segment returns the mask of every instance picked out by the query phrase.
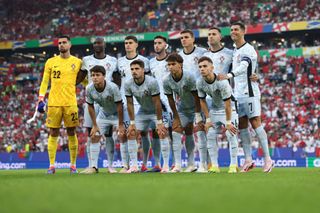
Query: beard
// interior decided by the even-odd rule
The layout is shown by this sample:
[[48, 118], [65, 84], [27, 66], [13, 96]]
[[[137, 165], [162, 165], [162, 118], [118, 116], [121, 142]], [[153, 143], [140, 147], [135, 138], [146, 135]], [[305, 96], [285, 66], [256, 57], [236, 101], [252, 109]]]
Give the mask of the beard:
[[162, 53], [164, 50], [165, 49], [162, 49], [158, 51], [155, 50], [155, 53], [158, 54]]
[[66, 49], [59, 49], [60, 54], [61, 53], [65, 53], [69, 51]]

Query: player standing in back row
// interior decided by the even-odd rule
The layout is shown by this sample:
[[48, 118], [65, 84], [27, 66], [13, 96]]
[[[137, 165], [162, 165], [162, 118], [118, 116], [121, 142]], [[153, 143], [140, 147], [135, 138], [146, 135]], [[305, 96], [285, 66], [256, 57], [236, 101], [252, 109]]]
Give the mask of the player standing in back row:
[[243, 146], [246, 160], [242, 168], [241, 172], [246, 172], [253, 168], [254, 165], [251, 154], [251, 138], [248, 127], [249, 121], [254, 129], [263, 150], [265, 164], [263, 168], [263, 172], [271, 172], [274, 165], [269, 153], [267, 135], [261, 123], [261, 113], [260, 92], [258, 83], [251, 80], [250, 76], [255, 72], [257, 64], [257, 54], [253, 46], [246, 42], [244, 38], [245, 32], [245, 25], [239, 22], [231, 24], [231, 38], [235, 43], [236, 47], [234, 51], [233, 58], [232, 72], [228, 74], [219, 74], [218, 77], [219, 80], [234, 78], [235, 85], [234, 89], [234, 93], [239, 105], [239, 122], [240, 136]]
[[[104, 76], [107, 81], [111, 81], [113, 72], [117, 71], [117, 58], [107, 55], [105, 52], [106, 45], [105, 41], [102, 37], [98, 37], [93, 41], [93, 46], [94, 54], [84, 57], [82, 66], [78, 76], [77, 83], [80, 82], [87, 76], [88, 80], [88, 84], [92, 83], [90, 69], [97, 65], [103, 66], [106, 72]], [[92, 163], [97, 161], [100, 151], [100, 143], [92, 144], [90, 134], [92, 127], [92, 120], [90, 117], [88, 109], [88, 105], [86, 103], [84, 111], [84, 122], [83, 126], [87, 128], [88, 136], [86, 148], [88, 160], [89, 164], [87, 168], [80, 173], [92, 173], [92, 169], [98, 171], [98, 164]], [[113, 174], [115, 171], [112, 166], [113, 159], [114, 155], [114, 141], [112, 137], [112, 127], [110, 132], [106, 134], [106, 148], [108, 163], [108, 171]], [[94, 103], [95, 114], [98, 115], [99, 109], [99, 105]]]
[[183, 48], [178, 54], [183, 58], [183, 70], [192, 73], [197, 78], [201, 77], [198, 68], [198, 59], [202, 57], [205, 52], [207, 52], [208, 51], [204, 48], [199, 47], [195, 46], [195, 39], [194, 34], [192, 30], [183, 30], [180, 34], [180, 38], [181, 44]]
[[[168, 55], [167, 51], [168, 47], [167, 38], [159, 35], [154, 38], [154, 50], [156, 54], [155, 58], [150, 59], [150, 70], [151, 74], [157, 81], [159, 85], [160, 91], [160, 97], [163, 110], [163, 118], [164, 122], [169, 124], [169, 134], [170, 136], [172, 131], [171, 124], [171, 110], [166, 96], [163, 91], [163, 79], [170, 73], [167, 68], [167, 64], [166, 59]], [[155, 167], [149, 172], [161, 172], [160, 163], [160, 142], [159, 138], [154, 136], [157, 136], [156, 131], [154, 131], [152, 140], [151, 141], [154, 159], [155, 161]], [[170, 145], [172, 151], [172, 142]]]
[[[204, 48], [203, 48], [195, 46], [195, 38], [194, 34], [192, 30], [187, 29], [180, 32], [180, 41], [183, 48], [184, 49], [179, 52], [179, 54], [183, 59], [183, 69], [185, 72], [189, 72], [195, 76], [196, 80], [201, 77], [200, 73], [198, 69], [198, 59], [202, 57], [204, 53], [208, 51]], [[204, 144], [206, 143], [206, 139], [205, 132], [203, 131], [197, 131], [196, 136], [197, 134], [200, 159], [201, 162], [207, 161], [207, 152], [205, 149]], [[198, 115], [199, 119], [201, 115]]]
[[[138, 46], [138, 39], [134, 36], [131, 35], [126, 37], [124, 43], [125, 47], [126, 55], [118, 59], [118, 71], [121, 76], [121, 89], [120, 89], [124, 103], [124, 121], [126, 126], [130, 125], [129, 124], [129, 119], [127, 111], [126, 100], [124, 89], [124, 82], [125, 82], [132, 78], [130, 66], [131, 62], [138, 59], [142, 60], [144, 63], [144, 69], [146, 73], [150, 72], [149, 64], [149, 60], [143, 56], [138, 54], [137, 50]], [[147, 134], [146, 136], [141, 137], [142, 141], [143, 151], [143, 165], [141, 169], [143, 171], [147, 171], [146, 163], [147, 163], [150, 146], [150, 142]], [[123, 166], [123, 168], [120, 172], [125, 172], [129, 169], [128, 160], [128, 144], [125, 142], [120, 144], [120, 148]], [[139, 106], [138, 102], [134, 98], [135, 112], [139, 111]]]
[[76, 83], [77, 75], [81, 67], [82, 61], [70, 54], [71, 43], [69, 36], [61, 36], [58, 40], [58, 46], [60, 54], [47, 60], [44, 71], [43, 77], [40, 88], [38, 102], [38, 112], [45, 112], [44, 96], [45, 97], [49, 83], [50, 82], [51, 87], [48, 99], [48, 107], [46, 125], [50, 130], [48, 141], [48, 151], [50, 166], [47, 172], [49, 174], [55, 174], [55, 160], [60, 127], [62, 120], [67, 131], [69, 145], [70, 159], [70, 173], [77, 173], [76, 166], [76, 162], [78, 147], [78, 141], [75, 128], [79, 125], [78, 114], [78, 109], [76, 95]]
[[[230, 72], [232, 68], [232, 61], [233, 51], [223, 46], [221, 42], [222, 38], [222, 37], [220, 29], [216, 27], [213, 27], [209, 29], [208, 34], [208, 39], [209, 51], [205, 52], [203, 56], [209, 57], [212, 61], [214, 69], [215, 74], [223, 73], [226, 74]], [[209, 144], [213, 146], [213, 159], [218, 159], [218, 155], [219, 149], [218, 142], [219, 141], [215, 140], [217, 142], [212, 144]], [[200, 152], [207, 149], [206, 145], [204, 144], [199, 143], [199, 152], [202, 153]], [[213, 165], [209, 171], [214, 172], [219, 171], [219, 169], [218, 165]], [[212, 104], [212, 98], [209, 96], [207, 96], [206, 101], [208, 103], [208, 107], [210, 108]], [[203, 160], [203, 161], [207, 160], [209, 162], [211, 158], [206, 159], [205, 156]], [[209, 141], [206, 143], [210, 143]], [[232, 155], [231, 152], [230, 155]]]

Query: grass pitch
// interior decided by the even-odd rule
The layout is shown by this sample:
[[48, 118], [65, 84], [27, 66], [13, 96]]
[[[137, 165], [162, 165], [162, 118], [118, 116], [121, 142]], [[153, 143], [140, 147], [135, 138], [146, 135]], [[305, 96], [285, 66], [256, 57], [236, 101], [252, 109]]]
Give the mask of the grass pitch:
[[163, 213], [176, 212], [195, 212], [199, 213], [206, 212], [287, 212], [318, 212], [320, 196], [320, 169], [292, 168], [277, 168], [268, 174], [262, 173], [260, 168], [256, 168], [252, 171], [244, 174], [227, 174], [227, 169], [223, 169], [221, 174], [203, 174], [191, 173], [167, 174], [151, 173], [129, 174], [108, 174], [104, 168], [97, 175], [70, 175], [68, 170], [57, 170], [55, 175], [46, 175], [44, 170], [0, 171], [0, 213], [15, 212], [105, 212], [109, 213], [122, 212], [159, 212]]

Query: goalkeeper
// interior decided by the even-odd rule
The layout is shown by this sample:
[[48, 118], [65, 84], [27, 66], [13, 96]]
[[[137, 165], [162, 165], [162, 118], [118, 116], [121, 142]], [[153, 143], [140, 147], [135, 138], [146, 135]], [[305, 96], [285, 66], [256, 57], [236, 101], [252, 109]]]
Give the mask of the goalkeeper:
[[44, 98], [50, 81], [51, 88], [49, 92], [48, 103], [48, 107], [46, 125], [50, 130], [48, 141], [48, 152], [50, 164], [47, 174], [55, 174], [55, 161], [58, 139], [62, 120], [67, 130], [70, 158], [70, 173], [77, 173], [76, 166], [76, 161], [78, 146], [78, 142], [75, 128], [79, 125], [78, 114], [78, 110], [76, 96], [76, 83], [77, 75], [81, 67], [82, 61], [76, 57], [72, 56], [70, 53], [71, 44], [69, 36], [60, 36], [58, 40], [59, 55], [48, 59], [45, 65], [44, 73], [39, 92], [38, 107], [38, 112], [44, 112], [45, 110]]

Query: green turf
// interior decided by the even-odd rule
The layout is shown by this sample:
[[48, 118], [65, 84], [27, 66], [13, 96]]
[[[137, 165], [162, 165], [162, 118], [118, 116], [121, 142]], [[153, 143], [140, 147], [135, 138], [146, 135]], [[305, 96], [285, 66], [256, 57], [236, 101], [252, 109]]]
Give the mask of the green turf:
[[227, 174], [225, 169], [219, 174], [188, 174], [184, 173], [176, 174], [152, 174], [148, 173], [138, 174], [107, 174], [104, 170], [96, 175], [70, 175], [67, 170], [58, 170], [55, 175], [45, 175], [45, 170], [0, 171], [0, 212], [104, 212], [108, 213], [121, 212], [159, 212], [163, 213], [176, 212], [258, 212], [304, 212], [308, 213], [319, 212], [320, 190], [320, 169], [290, 168], [283, 169], [277, 168], [270, 174], [261, 173], [261, 169], [257, 168], [251, 172], [244, 174]]

